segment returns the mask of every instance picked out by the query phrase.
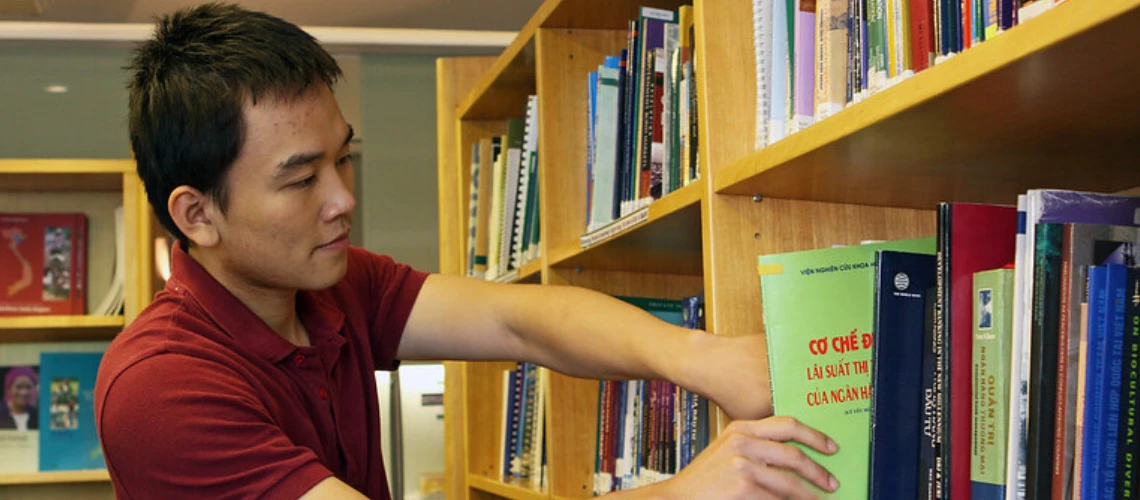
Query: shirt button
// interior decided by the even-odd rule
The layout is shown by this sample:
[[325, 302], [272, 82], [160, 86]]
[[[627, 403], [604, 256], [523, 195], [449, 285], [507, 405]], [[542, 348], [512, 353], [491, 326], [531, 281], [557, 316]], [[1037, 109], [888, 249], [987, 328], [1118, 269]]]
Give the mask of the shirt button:
[[302, 365], [305, 361], [305, 356], [301, 354], [297, 354], [293, 356], [292, 361], [294, 365], [298, 366]]
[[319, 397], [323, 400], [328, 400], [328, 395], [329, 397], [328, 391], [324, 388], [323, 387], [319, 389], [318, 393]]

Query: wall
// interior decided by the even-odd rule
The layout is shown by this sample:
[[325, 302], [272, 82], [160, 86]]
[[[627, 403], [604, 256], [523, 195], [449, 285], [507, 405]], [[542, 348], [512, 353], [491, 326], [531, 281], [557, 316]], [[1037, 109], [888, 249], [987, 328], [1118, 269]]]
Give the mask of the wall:
[[[120, 69], [127, 63], [128, 51], [124, 49], [54, 48], [6, 45], [0, 48], [0, 112], [0, 158], [124, 158], [130, 155], [127, 128], [127, 97], [125, 73]], [[42, 87], [51, 84], [64, 84], [70, 88], [66, 94], [47, 94]]]
[[[336, 91], [346, 118], [356, 127], [360, 140], [356, 145], [362, 159], [358, 168], [358, 203], [353, 242], [428, 271], [438, 271], [438, 214], [436, 194], [435, 93], [434, 56], [378, 54], [359, 55], [337, 55], [346, 75]], [[0, 45], [0, 148], [0, 158], [124, 158], [130, 155], [127, 127], [127, 99], [125, 66], [130, 58], [129, 49]], [[66, 94], [48, 94], [42, 89], [48, 84], [64, 84], [70, 88]]]
[[439, 271], [435, 103], [435, 56], [413, 55], [363, 55], [361, 59], [361, 105], [364, 134], [363, 161], [359, 178], [362, 183], [363, 198], [359, 200], [366, 225], [364, 246], [373, 251], [390, 255], [395, 259], [422, 270], [435, 272]]

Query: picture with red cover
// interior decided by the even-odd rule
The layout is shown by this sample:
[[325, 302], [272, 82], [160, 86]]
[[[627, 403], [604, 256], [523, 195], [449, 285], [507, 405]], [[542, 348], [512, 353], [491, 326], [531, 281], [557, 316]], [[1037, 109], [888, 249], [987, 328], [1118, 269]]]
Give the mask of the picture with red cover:
[[86, 258], [86, 216], [81, 213], [32, 213], [20, 214], [0, 214], [0, 315], [81, 315], [85, 313], [84, 271]]

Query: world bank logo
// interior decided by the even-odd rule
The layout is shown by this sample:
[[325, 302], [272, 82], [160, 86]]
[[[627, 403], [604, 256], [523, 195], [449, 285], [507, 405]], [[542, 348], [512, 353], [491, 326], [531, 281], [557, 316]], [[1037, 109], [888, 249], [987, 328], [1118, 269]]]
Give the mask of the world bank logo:
[[910, 278], [906, 273], [900, 272], [894, 276], [894, 285], [898, 291], [905, 291], [909, 288], [910, 284]]

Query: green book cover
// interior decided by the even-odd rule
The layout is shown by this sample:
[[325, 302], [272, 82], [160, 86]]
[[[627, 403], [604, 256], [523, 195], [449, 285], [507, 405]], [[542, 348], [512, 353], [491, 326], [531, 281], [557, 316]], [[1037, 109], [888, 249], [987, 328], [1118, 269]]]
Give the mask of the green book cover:
[[838, 454], [827, 456], [800, 445], [806, 453], [837, 477], [841, 487], [833, 494], [816, 491], [825, 499], [860, 500], [868, 498], [870, 447], [871, 368], [874, 312], [876, 251], [887, 250], [934, 254], [936, 241], [934, 237], [809, 251], [760, 256], [758, 269], [767, 342], [774, 414], [793, 417], [831, 437], [839, 446]]
[[971, 451], [971, 479], [976, 494], [988, 489], [998, 498], [1005, 487], [1007, 437], [1010, 346], [1012, 331], [1012, 310], [1014, 282], [1014, 271], [1011, 267], [974, 273], [973, 285], [974, 311], [973, 333], [973, 413]]

